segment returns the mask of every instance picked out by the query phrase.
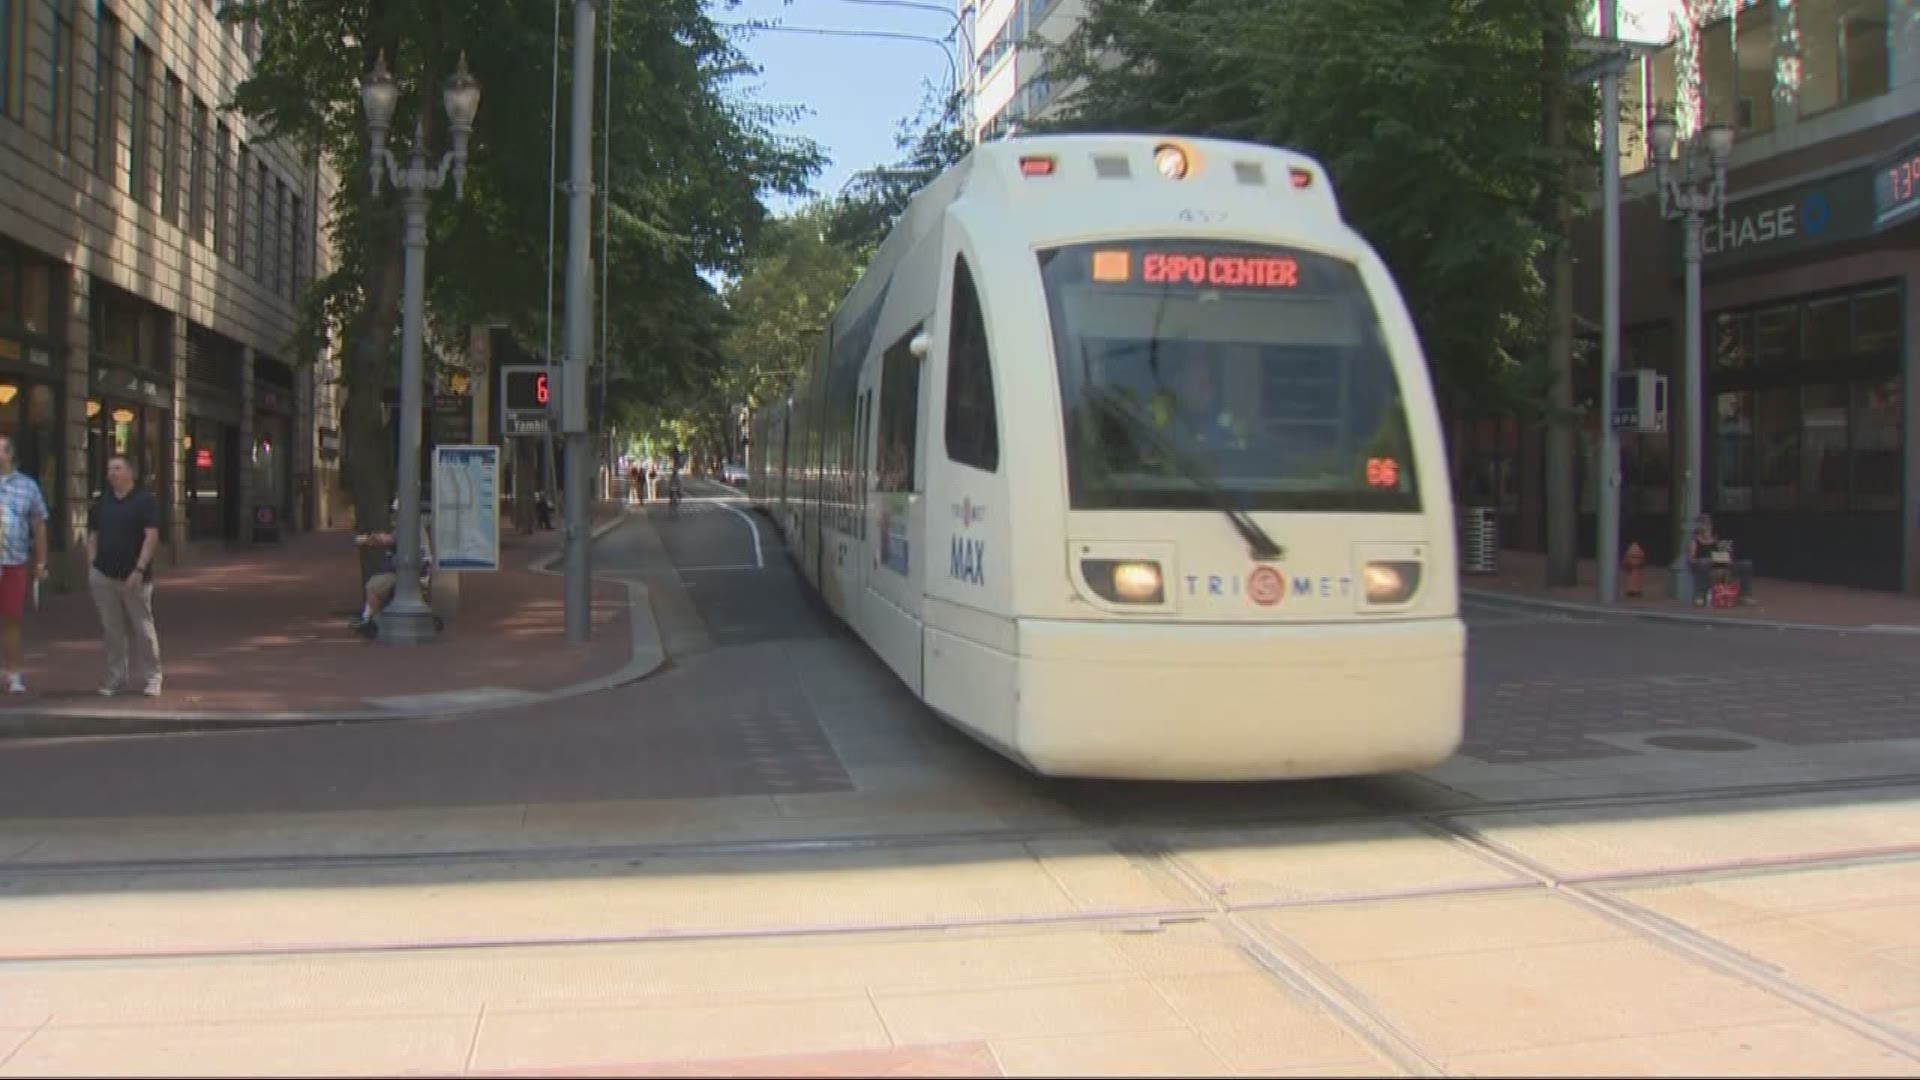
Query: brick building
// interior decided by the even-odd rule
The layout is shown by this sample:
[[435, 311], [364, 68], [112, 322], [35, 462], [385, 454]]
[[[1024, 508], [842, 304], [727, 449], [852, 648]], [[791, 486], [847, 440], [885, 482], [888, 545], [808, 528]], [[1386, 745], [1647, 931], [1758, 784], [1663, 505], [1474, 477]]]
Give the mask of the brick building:
[[162, 500], [169, 554], [270, 537], [276, 529], [305, 528], [329, 515], [338, 449], [330, 363], [299, 365], [297, 299], [308, 283], [330, 270], [325, 214], [335, 183], [319, 161], [269, 141], [244, 118], [223, 110], [259, 48], [252, 28], [220, 24], [214, 0], [0, 0], [0, 431], [16, 436], [23, 468], [41, 480], [53, 512], [54, 562], [68, 581], [82, 560], [86, 506], [102, 486], [105, 456], [124, 451]]

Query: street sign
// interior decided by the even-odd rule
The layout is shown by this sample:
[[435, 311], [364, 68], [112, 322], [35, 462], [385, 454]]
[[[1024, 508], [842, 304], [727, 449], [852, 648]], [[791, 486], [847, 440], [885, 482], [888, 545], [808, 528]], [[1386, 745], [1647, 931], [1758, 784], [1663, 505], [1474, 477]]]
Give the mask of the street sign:
[[543, 365], [510, 365], [501, 367], [503, 433], [509, 437], [544, 435], [552, 429], [553, 370]]
[[497, 571], [499, 567], [499, 448], [495, 446], [462, 445], [435, 447], [432, 485], [434, 566], [447, 570]]

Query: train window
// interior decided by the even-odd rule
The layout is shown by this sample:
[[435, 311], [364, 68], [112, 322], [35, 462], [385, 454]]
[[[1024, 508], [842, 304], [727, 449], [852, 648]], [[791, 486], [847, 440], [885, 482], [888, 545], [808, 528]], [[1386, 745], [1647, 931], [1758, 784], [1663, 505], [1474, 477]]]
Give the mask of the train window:
[[952, 326], [949, 345], [945, 437], [950, 460], [989, 472], [997, 472], [998, 458], [997, 423], [985, 320], [971, 273], [963, 256], [956, 259], [951, 318]]
[[909, 492], [914, 490], [915, 464], [921, 360], [912, 354], [911, 343], [921, 328], [916, 326], [903, 335], [884, 352], [879, 407], [875, 489], [882, 492]]
[[1421, 507], [1410, 433], [1397, 373], [1369, 289], [1352, 263], [1314, 252], [1239, 242], [1170, 239], [1074, 245], [1040, 253], [1062, 395], [1071, 505], [1077, 509], [1202, 509], [1229, 500], [1241, 509], [1316, 512], [1417, 512]]

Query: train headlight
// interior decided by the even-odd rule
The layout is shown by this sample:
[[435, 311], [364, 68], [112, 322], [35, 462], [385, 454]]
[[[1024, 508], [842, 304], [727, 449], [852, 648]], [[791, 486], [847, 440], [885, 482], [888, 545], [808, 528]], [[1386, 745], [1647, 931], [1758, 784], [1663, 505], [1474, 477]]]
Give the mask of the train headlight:
[[1083, 572], [1089, 585], [1104, 598], [1112, 602], [1156, 605], [1164, 603], [1165, 597], [1161, 570], [1158, 562], [1133, 560], [1129, 561], [1088, 559], [1082, 562]]
[[1157, 147], [1154, 153], [1154, 160], [1157, 169], [1163, 177], [1174, 180], [1180, 180], [1186, 177], [1189, 170], [1188, 156], [1182, 147], [1169, 143]]
[[1373, 561], [1365, 564], [1362, 575], [1366, 600], [1369, 605], [1390, 605], [1404, 603], [1417, 591], [1421, 577], [1421, 563], [1412, 561]]

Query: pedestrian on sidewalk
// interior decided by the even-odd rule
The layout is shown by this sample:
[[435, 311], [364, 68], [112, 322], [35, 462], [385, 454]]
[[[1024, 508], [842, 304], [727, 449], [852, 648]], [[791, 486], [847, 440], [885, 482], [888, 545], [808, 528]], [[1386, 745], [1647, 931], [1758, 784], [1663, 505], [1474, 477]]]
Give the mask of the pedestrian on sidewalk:
[[158, 503], [152, 493], [139, 487], [129, 458], [117, 453], [107, 459], [107, 491], [94, 503], [88, 518], [89, 586], [101, 618], [108, 660], [108, 676], [99, 693], [111, 697], [129, 686], [129, 636], [137, 648], [144, 695], [155, 698], [162, 693], [162, 672], [158, 636], [152, 606], [152, 564], [158, 548], [161, 521]]
[[[363, 609], [358, 619], [351, 623], [352, 629], [370, 639], [378, 637], [378, 615], [392, 599], [397, 589], [397, 530], [398, 499], [389, 506], [396, 523], [388, 531], [362, 535], [356, 539], [359, 544], [382, 549], [380, 569], [365, 583]], [[421, 591], [423, 597], [430, 595], [431, 576], [434, 563], [430, 524], [423, 513], [420, 525], [419, 551]]]
[[47, 577], [47, 508], [41, 488], [34, 479], [15, 469], [16, 446], [12, 435], [0, 434], [0, 654], [0, 672], [4, 672], [8, 693], [24, 695], [24, 658], [21, 627], [29, 594]]

